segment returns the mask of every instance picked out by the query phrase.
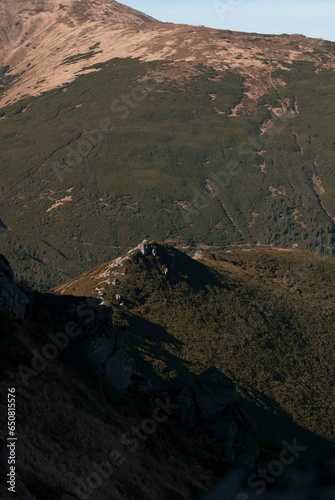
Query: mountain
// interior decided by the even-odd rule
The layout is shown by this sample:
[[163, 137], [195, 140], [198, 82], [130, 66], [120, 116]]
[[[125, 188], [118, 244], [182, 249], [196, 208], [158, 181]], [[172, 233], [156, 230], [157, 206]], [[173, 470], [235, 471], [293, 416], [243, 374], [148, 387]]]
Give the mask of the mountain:
[[258, 35], [159, 22], [114, 1], [8, 2], [1, 0], [1, 80], [0, 141], [1, 153], [0, 250], [13, 262], [21, 278], [37, 286], [48, 288], [82, 273], [93, 266], [121, 255], [144, 238], [168, 242], [183, 248], [275, 247], [308, 249], [330, 255], [334, 246], [334, 137], [332, 128], [334, 109], [334, 43], [295, 35]]
[[[254, 108], [254, 101], [272, 88], [280, 87], [284, 82], [273, 71], [289, 69], [294, 61], [312, 62], [318, 70], [334, 68], [333, 44], [322, 40], [306, 38], [300, 35], [266, 36], [244, 33], [236, 33], [206, 28], [160, 22], [144, 14], [112, 0], [66, 0], [61, 3], [53, 0], [1, 0], [0, 5], [2, 20], [0, 46], [0, 64], [4, 67], [9, 66], [11, 75], [16, 75], [16, 80], [5, 93], [0, 102], [2, 106], [17, 100], [24, 95], [36, 96], [43, 92], [72, 81], [79, 76], [93, 70], [90, 66], [116, 58], [138, 58], [142, 61], [168, 61], [168, 66], [164, 71], [170, 78], [180, 80], [181, 75], [176, 66], [182, 68], [185, 76], [199, 73], [198, 64], [204, 64], [219, 71], [233, 70], [246, 78], [244, 100], [234, 111]], [[289, 108], [286, 95], [279, 101], [275, 115]]]
[[142, 351], [146, 360], [160, 376], [168, 380], [182, 376], [184, 370], [199, 373], [213, 365], [237, 382], [240, 393], [248, 402], [249, 413], [257, 427], [260, 438], [279, 443], [287, 436], [302, 438], [312, 455], [332, 453], [334, 440], [332, 402], [334, 387], [334, 340], [333, 336], [335, 267], [334, 259], [330, 257], [317, 257], [308, 252], [269, 250], [238, 250], [222, 252], [197, 252], [193, 258], [168, 245], [145, 241], [119, 259], [97, 267], [67, 284], [55, 288], [54, 292], [61, 295], [90, 296], [113, 308], [115, 321], [118, 313], [133, 335], [132, 343]]

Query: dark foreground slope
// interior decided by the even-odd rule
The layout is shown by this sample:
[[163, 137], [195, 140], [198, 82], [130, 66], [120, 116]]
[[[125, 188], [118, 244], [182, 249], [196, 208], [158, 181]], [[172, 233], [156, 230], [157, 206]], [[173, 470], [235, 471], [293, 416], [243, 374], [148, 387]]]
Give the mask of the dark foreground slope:
[[[201, 495], [223, 477], [219, 498], [231, 500], [242, 493], [253, 499], [265, 485], [265, 499], [293, 491], [307, 499], [330, 499], [334, 452], [333, 420], [333, 350], [331, 324], [334, 305], [334, 261], [305, 253], [268, 251], [207, 254], [195, 260], [169, 246], [145, 242], [124, 257], [90, 272], [48, 294], [18, 287], [13, 280], [13, 273], [6, 259], [0, 258], [0, 281], [1, 387], [4, 395], [9, 387], [15, 387], [17, 396], [17, 497], [42, 499], [195, 499], [208, 500], [213, 497]], [[1, 426], [0, 486], [2, 498], [10, 498], [6, 492], [7, 456], [5, 426]], [[259, 481], [259, 469], [271, 472], [269, 482]], [[280, 465], [283, 456], [289, 459], [289, 465]], [[275, 462], [285, 470], [278, 476]]]
[[[13, 275], [7, 261], [0, 256], [0, 383], [2, 395], [6, 395], [9, 387], [16, 390], [16, 495], [7, 491], [8, 467], [7, 426], [4, 418], [0, 428], [0, 498], [12, 498], [46, 500], [95, 499], [99, 500], [122, 499], [192, 498], [197, 493], [205, 491], [242, 459], [242, 463], [252, 465], [259, 455], [253, 426], [236, 395], [234, 384], [216, 370], [205, 373], [197, 382], [202, 388], [202, 399], [207, 393], [207, 402], [200, 401], [198, 408], [213, 413], [217, 422], [222, 420], [222, 410], [229, 416], [230, 428], [224, 425], [219, 433], [213, 433], [207, 424], [211, 422], [195, 412], [196, 421], [193, 426], [181, 416], [187, 402], [188, 412], [196, 401], [187, 396], [187, 380], [193, 380], [183, 376], [179, 384], [167, 390], [157, 377], [150, 379], [133, 355], [136, 351], [128, 345], [126, 329], [115, 326], [113, 310], [99, 304], [100, 301], [88, 298], [62, 297], [19, 289], [13, 280]], [[261, 447], [260, 460], [279, 452], [274, 444]], [[215, 379], [215, 392], [222, 386], [225, 390], [224, 395], [216, 394], [216, 399], [210, 399], [211, 376]], [[2, 416], [7, 412], [7, 398], [1, 397]]]

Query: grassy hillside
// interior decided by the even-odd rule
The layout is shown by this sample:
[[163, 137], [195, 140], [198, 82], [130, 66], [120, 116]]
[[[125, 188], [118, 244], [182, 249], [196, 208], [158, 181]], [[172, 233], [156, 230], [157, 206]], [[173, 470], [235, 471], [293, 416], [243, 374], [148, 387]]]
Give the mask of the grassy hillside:
[[[133, 59], [116, 59], [97, 66], [97, 71], [79, 77], [72, 83], [35, 98], [28, 97], [0, 112], [5, 115], [0, 121], [1, 175], [0, 217], [10, 230], [0, 229], [0, 250], [13, 261], [20, 275], [37, 286], [48, 287], [70, 278], [100, 262], [116, 257], [145, 237], [192, 246], [203, 244], [211, 246], [256, 245], [287, 247], [294, 245], [328, 254], [333, 252], [334, 226], [334, 139], [332, 130], [334, 74], [331, 70], [317, 70], [312, 62], [298, 61], [288, 64], [281, 60], [271, 75], [273, 86], [252, 105], [245, 105], [246, 82], [238, 72], [219, 72], [209, 67], [199, 66], [196, 73], [180, 81], [164, 78], [165, 62], [142, 63]], [[239, 112], [239, 104], [245, 107]]]
[[143, 363], [153, 367], [158, 375], [173, 383], [189, 371], [198, 372], [211, 365], [216, 366], [238, 383], [240, 392], [250, 405], [249, 411], [256, 419], [261, 437], [281, 441], [286, 436], [300, 437], [311, 446], [310, 453], [325, 456], [333, 453], [334, 433], [333, 429], [334, 363], [334, 306], [335, 262], [333, 257], [320, 257], [305, 251], [253, 250], [237, 250], [225, 252], [204, 253], [195, 260], [167, 245], [154, 245], [155, 251], [145, 256], [136, 248], [123, 259], [100, 267], [57, 289], [57, 293], [98, 296], [114, 307], [114, 320], [128, 326], [136, 352], [142, 352]]

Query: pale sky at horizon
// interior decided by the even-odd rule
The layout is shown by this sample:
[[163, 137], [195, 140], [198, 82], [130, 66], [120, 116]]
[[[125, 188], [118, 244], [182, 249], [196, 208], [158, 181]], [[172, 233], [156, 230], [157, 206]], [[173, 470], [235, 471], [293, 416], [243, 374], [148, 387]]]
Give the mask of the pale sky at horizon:
[[271, 0], [158, 0], [121, 0], [121, 2], [154, 17], [159, 20], [163, 21], [207, 26], [222, 29], [271, 34], [280, 34], [285, 33], [289, 34], [298, 33], [311, 37], [322, 38], [335, 41], [335, 0], [322, 0], [318, 3], [314, 0], [281, 0], [280, 2]]

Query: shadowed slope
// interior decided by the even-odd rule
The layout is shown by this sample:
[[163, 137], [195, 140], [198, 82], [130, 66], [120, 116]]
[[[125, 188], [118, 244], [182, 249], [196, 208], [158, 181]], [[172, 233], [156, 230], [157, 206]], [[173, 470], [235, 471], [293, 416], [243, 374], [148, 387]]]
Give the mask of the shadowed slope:
[[[180, 359], [186, 362], [189, 370], [198, 373], [213, 364], [238, 383], [243, 396], [250, 400], [251, 411], [262, 424], [258, 429], [265, 439], [281, 439], [284, 435], [304, 437], [303, 427], [308, 431], [305, 438], [309, 448], [308, 454], [331, 458], [334, 448], [332, 399], [334, 395], [334, 344], [333, 329], [334, 319], [335, 259], [315, 256], [307, 252], [247, 251], [219, 252], [200, 256], [200, 260], [194, 260], [171, 247], [153, 242], [145, 242], [125, 257], [95, 269], [67, 285], [56, 288], [57, 293], [98, 296], [108, 304], [112, 304], [131, 328], [134, 338], [144, 357], [164, 379], [173, 380], [180, 371], [173, 359]], [[166, 335], [156, 338], [154, 330], [145, 323], [158, 325], [177, 340], [171, 342]], [[280, 438], [270, 416], [272, 413], [281, 424]], [[159, 354], [158, 346], [164, 347], [171, 355], [165, 357]], [[152, 357], [151, 349], [156, 349], [156, 356]]]

